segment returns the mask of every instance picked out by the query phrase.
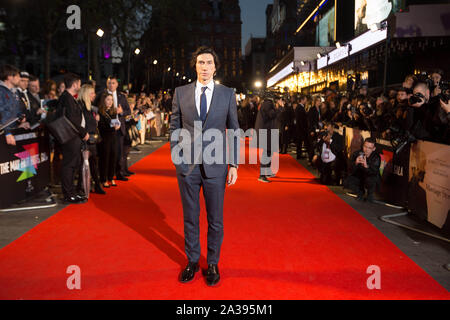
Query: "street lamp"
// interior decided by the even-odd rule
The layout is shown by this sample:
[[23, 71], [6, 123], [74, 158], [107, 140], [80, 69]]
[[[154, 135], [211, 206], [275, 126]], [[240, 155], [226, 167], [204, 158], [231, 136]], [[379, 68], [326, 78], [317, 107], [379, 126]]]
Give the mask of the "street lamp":
[[104, 33], [104, 31], [100, 28], [99, 28], [96, 33], [98, 37], [101, 37], [99, 38], [103, 37]]
[[262, 82], [260, 81], [255, 81], [254, 85], [256, 89], [257, 87], [258, 89], [262, 87]]
[[[90, 79], [90, 58], [91, 60], [90, 53], [90, 34], [95, 30], [89, 29], [88, 28], [87, 46], [87, 77], [89, 81]], [[95, 34], [100, 38], [102, 38], [104, 34], [104, 32], [100, 27]]]
[[[130, 76], [131, 60], [131, 50], [132, 50], [130, 46], [130, 48], [128, 58], [128, 69], [127, 86], [128, 90], [130, 90], [129, 86], [130, 82]], [[140, 49], [138, 48], [136, 48], [134, 52], [136, 56], [140, 54]]]
[[156, 60], [154, 60], [153, 63], [155, 65], [159, 62]]
[[169, 73], [171, 71], [171, 67], [170, 66], [167, 70]]

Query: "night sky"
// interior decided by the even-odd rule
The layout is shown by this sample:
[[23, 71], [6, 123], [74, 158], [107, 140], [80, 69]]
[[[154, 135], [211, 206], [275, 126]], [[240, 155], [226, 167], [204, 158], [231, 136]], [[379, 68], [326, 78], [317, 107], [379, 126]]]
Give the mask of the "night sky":
[[240, 0], [241, 13], [242, 25], [242, 49], [243, 55], [245, 52], [245, 46], [251, 35], [254, 37], [266, 37], [266, 24], [265, 11], [268, 4], [273, 4], [273, 0]]

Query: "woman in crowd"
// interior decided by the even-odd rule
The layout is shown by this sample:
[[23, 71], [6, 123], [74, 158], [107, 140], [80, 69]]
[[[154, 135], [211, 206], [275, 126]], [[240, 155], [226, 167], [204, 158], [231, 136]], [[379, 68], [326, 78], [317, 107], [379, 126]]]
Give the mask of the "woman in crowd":
[[62, 95], [61, 94], [65, 91], [65, 86], [64, 81], [59, 81], [57, 84], [57, 91], [56, 93], [58, 97]]
[[43, 86], [42, 91], [43, 96], [44, 94], [45, 99], [50, 99], [50, 97], [48, 96], [52, 95], [52, 99], [56, 99], [57, 97], [56, 93], [57, 91], [57, 86], [55, 81], [51, 80], [47, 80]]
[[114, 180], [117, 151], [117, 141], [116, 131], [120, 129], [120, 123], [117, 118], [117, 114], [113, 104], [114, 103], [112, 94], [104, 93], [101, 97], [99, 105], [99, 115], [100, 117], [98, 125], [99, 130], [102, 141], [99, 145], [100, 158], [99, 156], [100, 164], [100, 180], [102, 183], [104, 188], [108, 188], [111, 186], [117, 186]]
[[[96, 96], [93, 86], [88, 84], [84, 84], [79, 92], [78, 99], [83, 110], [83, 114], [85, 121], [85, 125], [86, 129], [89, 134], [89, 139], [87, 142], [87, 148], [89, 151], [89, 164], [90, 168], [91, 176], [95, 184], [95, 192], [99, 194], [106, 194], [101, 185], [99, 174], [97, 158], [97, 145], [99, 141], [98, 121], [100, 120], [100, 116], [96, 113], [94, 111], [92, 104]], [[80, 186], [81, 179], [79, 179], [79, 188]]]

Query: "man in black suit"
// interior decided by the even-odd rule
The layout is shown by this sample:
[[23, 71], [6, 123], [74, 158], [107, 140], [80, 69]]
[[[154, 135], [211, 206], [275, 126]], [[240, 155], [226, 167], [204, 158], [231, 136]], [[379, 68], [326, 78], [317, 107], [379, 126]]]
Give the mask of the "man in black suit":
[[22, 108], [26, 116], [27, 121], [32, 125], [40, 121], [41, 115], [45, 112], [40, 105], [40, 101], [36, 101], [36, 98], [31, 95], [28, 91], [29, 82], [30, 76], [27, 72], [23, 71], [20, 74], [21, 78], [17, 91], [18, 96], [19, 96]]
[[320, 107], [322, 103], [322, 98], [318, 96], [314, 98], [313, 105], [308, 113], [308, 152], [309, 162], [312, 162], [317, 134], [318, 130], [322, 128], [321, 116], [320, 111]]
[[[235, 94], [233, 90], [222, 85], [215, 83], [213, 78], [219, 65], [219, 60], [217, 55], [211, 48], [201, 47], [193, 54], [191, 65], [197, 71], [197, 82], [176, 88], [173, 99], [172, 114], [170, 125], [170, 139], [172, 154], [172, 160], [175, 164], [178, 182], [183, 208], [184, 221], [185, 249], [188, 260], [188, 264], [179, 276], [179, 282], [186, 283], [192, 281], [199, 268], [198, 262], [200, 257], [199, 224], [200, 205], [199, 200], [199, 193], [202, 188], [205, 200], [208, 224], [208, 246], [207, 258], [208, 268], [205, 274], [207, 285], [212, 286], [216, 285], [220, 280], [218, 265], [223, 237], [223, 209], [225, 188], [234, 184], [237, 179], [237, 172], [239, 140], [236, 136], [230, 141], [227, 137], [226, 130], [233, 131], [239, 129]], [[222, 136], [216, 139], [222, 140], [222, 155], [214, 154], [219, 160], [204, 158], [207, 153], [206, 149], [212, 145], [206, 138], [199, 141], [198, 136], [218, 130]], [[175, 161], [180, 153], [179, 144], [186, 144], [186, 136], [192, 138], [186, 149], [181, 149], [185, 161]], [[233, 147], [232, 157], [227, 158], [227, 140]], [[201, 150], [196, 155], [194, 146], [198, 143]]]
[[100, 100], [101, 95], [106, 92], [113, 95], [114, 102], [114, 106], [117, 110], [118, 118], [121, 124], [120, 129], [116, 131], [117, 139], [117, 145], [118, 147], [117, 151], [116, 180], [128, 181], [127, 177], [135, 173], [128, 170], [128, 163], [127, 159], [130, 148], [130, 142], [126, 138], [128, 134], [127, 130], [126, 119], [132, 114], [127, 99], [124, 94], [123, 94], [117, 90], [119, 85], [117, 77], [113, 76], [109, 76], [107, 80], [107, 88], [98, 94], [93, 104], [97, 107]]
[[[272, 98], [268, 97], [264, 99], [258, 112], [255, 124], [255, 129], [258, 135], [258, 148], [262, 148], [263, 156], [269, 159], [268, 163], [260, 163], [260, 174], [258, 181], [265, 183], [269, 183], [271, 182], [268, 178], [274, 177], [275, 175], [271, 170], [271, 165], [273, 152], [277, 150], [272, 150], [272, 140], [271, 138], [273, 130], [277, 128], [277, 118], [281, 112], [283, 107], [284, 107], [285, 101], [283, 97], [277, 97], [274, 102]], [[267, 134], [267, 143], [261, 145], [260, 139], [261, 135], [260, 130], [266, 130]]]
[[80, 106], [74, 96], [77, 95], [81, 87], [81, 81], [78, 75], [69, 73], [64, 76], [64, 81], [66, 89], [61, 95], [58, 101], [57, 114], [59, 116], [65, 115], [69, 121], [73, 124], [78, 131], [79, 135], [66, 143], [61, 145], [61, 149], [63, 157], [61, 172], [61, 184], [65, 202], [70, 203], [79, 203], [87, 201], [85, 195], [77, 194], [76, 190], [73, 183], [75, 173], [78, 172], [81, 164], [81, 152], [82, 140], [86, 141], [89, 139], [89, 135], [85, 129], [86, 125], [81, 106]]
[[306, 148], [308, 145], [308, 127], [307, 114], [305, 108], [307, 98], [305, 95], [301, 95], [298, 104], [294, 103], [294, 119], [295, 131], [294, 133], [297, 152], [297, 159], [301, 159], [302, 151], [302, 146], [304, 142]]

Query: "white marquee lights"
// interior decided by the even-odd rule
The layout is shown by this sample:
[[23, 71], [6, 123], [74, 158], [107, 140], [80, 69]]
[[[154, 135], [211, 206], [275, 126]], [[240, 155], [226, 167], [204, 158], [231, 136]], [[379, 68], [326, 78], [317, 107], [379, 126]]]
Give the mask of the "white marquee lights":
[[290, 63], [284, 68], [279, 72], [272, 77], [268, 79], [267, 83], [267, 87], [271, 87], [281, 80], [294, 72], [293, 67], [294, 69], [294, 63], [293, 61]]
[[[387, 38], [387, 28], [382, 29], [374, 31], [368, 31], [356, 38], [349, 42], [351, 47], [350, 56], [365, 49]], [[346, 46], [342, 46], [332, 51], [328, 54], [329, 60], [326, 56], [317, 60], [317, 65], [318, 69], [324, 68], [324, 67], [333, 63], [341, 60], [349, 56], [348, 47], [348, 43]]]

